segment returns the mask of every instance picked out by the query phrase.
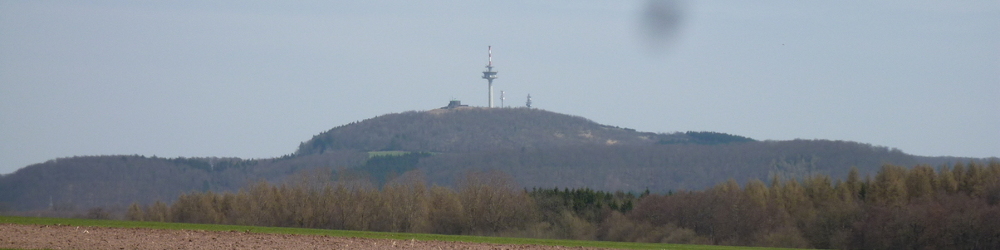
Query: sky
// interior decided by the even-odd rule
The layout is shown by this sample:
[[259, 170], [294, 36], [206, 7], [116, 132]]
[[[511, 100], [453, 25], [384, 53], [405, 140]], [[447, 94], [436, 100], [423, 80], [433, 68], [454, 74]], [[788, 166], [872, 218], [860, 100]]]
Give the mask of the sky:
[[487, 45], [493, 48], [495, 103], [500, 104], [500, 91], [504, 91], [504, 106], [522, 107], [530, 93], [534, 108], [585, 117], [599, 123], [650, 132], [715, 131], [765, 140], [818, 139], [856, 141], [923, 156], [1000, 157], [1000, 1], [670, 1], [241, 1], [0, 1], [0, 175], [52, 159], [75, 156], [135, 154], [164, 157], [218, 157], [267, 158], [293, 153], [300, 143], [334, 127], [389, 113], [440, 108], [453, 99], [474, 106], [487, 106], [487, 83], [481, 78], [487, 59]]

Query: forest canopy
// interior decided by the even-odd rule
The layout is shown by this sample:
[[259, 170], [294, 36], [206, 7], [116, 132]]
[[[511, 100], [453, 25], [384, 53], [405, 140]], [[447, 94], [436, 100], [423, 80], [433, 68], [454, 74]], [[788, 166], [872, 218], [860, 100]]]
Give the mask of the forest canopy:
[[330, 176], [308, 175], [290, 184], [277, 185], [261, 182], [235, 193], [194, 192], [182, 195], [173, 204], [131, 205], [126, 216], [130, 220], [141, 220], [406, 232], [485, 235], [596, 240], [786, 247], [861, 249], [996, 249], [1000, 247], [1000, 170], [1000, 163], [994, 161], [987, 164], [972, 163], [934, 168], [924, 164], [908, 168], [885, 164], [875, 176], [863, 176], [853, 168], [845, 179], [833, 179], [823, 174], [797, 179], [771, 178], [768, 182], [752, 180], [741, 186], [731, 179], [706, 190], [659, 193], [604, 192], [587, 189], [550, 188], [520, 189], [510, 176], [500, 172], [475, 172], [467, 174], [455, 189], [437, 186], [427, 186], [420, 177], [419, 170], [380, 187], [348, 180], [330, 181]]

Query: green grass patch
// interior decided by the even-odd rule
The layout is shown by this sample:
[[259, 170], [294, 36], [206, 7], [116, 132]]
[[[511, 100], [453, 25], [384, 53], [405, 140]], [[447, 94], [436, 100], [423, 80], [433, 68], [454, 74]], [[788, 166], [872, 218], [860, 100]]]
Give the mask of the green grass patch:
[[408, 240], [412, 239], [425, 241], [430, 240], [499, 244], [520, 244], [551, 245], [573, 247], [586, 247], [634, 249], [692, 249], [730, 249], [734, 250], [765, 249], [779, 249], [777, 248], [747, 247], [669, 244], [596, 241], [563, 240], [549, 239], [520, 238], [454, 235], [379, 232], [317, 229], [249, 226], [205, 224], [173, 223], [83, 219], [61, 218], [26, 217], [0, 216], [0, 223], [40, 225], [57, 225], [133, 228], [141, 228], [183, 230], [230, 231], [277, 234], [322, 235], [340, 237], [351, 237]]
[[370, 158], [378, 156], [400, 156], [411, 152], [407, 151], [370, 151], [368, 152], [369, 158]]

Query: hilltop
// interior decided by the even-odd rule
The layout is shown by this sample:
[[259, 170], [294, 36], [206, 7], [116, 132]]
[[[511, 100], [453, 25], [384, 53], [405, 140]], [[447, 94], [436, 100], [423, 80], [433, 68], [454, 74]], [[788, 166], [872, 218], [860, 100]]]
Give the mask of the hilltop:
[[693, 132], [669, 134], [642, 132], [631, 129], [599, 124], [586, 118], [530, 108], [486, 108], [465, 107], [452, 109], [440, 109], [388, 114], [340, 126], [319, 134], [300, 145], [295, 155], [306, 155], [339, 150], [380, 151], [470, 152], [509, 149], [547, 149], [571, 146], [598, 145], [619, 146], [628, 145], [675, 144], [723, 144], [733, 142], [750, 142], [755, 140], [746, 137], [710, 132]]
[[714, 132], [653, 133], [599, 124], [585, 118], [536, 109], [520, 108], [484, 108], [464, 107], [388, 114], [335, 127], [301, 143], [297, 151], [283, 157], [271, 159], [205, 158], [163, 158], [121, 155], [68, 157], [31, 165], [0, 178], [0, 209], [29, 210], [33, 209], [68, 210], [100, 206], [123, 207], [132, 202], [149, 203], [158, 200], [171, 201], [183, 192], [202, 191], [235, 191], [254, 181], [282, 182], [302, 177], [330, 176], [335, 179], [360, 178], [370, 180], [375, 187], [404, 175], [421, 175], [429, 184], [453, 185], [456, 179], [470, 172], [496, 170], [509, 174], [524, 187], [582, 187], [612, 191], [640, 191], [648, 189], [654, 192], [701, 189], [732, 178], [742, 183], [751, 179], [767, 179], [775, 175], [787, 179], [823, 173], [839, 179], [852, 167], [856, 167], [864, 174], [872, 174], [883, 164], [910, 166], [918, 164], [945, 164], [982, 159], [918, 157], [893, 149], [854, 142], [819, 140], [759, 141], [740, 136]]
[[299, 146], [296, 155], [315, 154], [331, 150], [390, 151], [468, 152], [510, 148], [549, 148], [574, 145], [626, 145], [651, 144], [657, 141], [657, 135], [652, 133], [640, 133], [633, 130], [601, 125], [581, 117], [566, 115], [537, 109], [515, 108], [494, 109], [466, 107], [455, 109], [441, 109], [419, 112], [415, 111], [384, 115], [337, 127], [316, 136]]

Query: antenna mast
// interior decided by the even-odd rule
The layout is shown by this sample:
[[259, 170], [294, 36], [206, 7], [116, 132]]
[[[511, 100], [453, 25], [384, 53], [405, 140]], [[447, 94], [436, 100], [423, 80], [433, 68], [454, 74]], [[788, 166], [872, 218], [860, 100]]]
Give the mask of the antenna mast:
[[501, 98], [500, 96], [501, 103], [500, 107], [502, 108], [506, 107], [504, 105], [505, 96], [505, 92], [503, 91], [501, 91]]
[[488, 63], [486, 66], [487, 70], [483, 72], [482, 78], [488, 80], [488, 89], [489, 87], [488, 95], [489, 93], [488, 100], [488, 105], [491, 109], [494, 105], [493, 98], [493, 88], [492, 84], [493, 80], [497, 78], [497, 71], [493, 71], [492, 60], [492, 51], [491, 46], [488, 46], [489, 54], [488, 53], [489, 59]]

